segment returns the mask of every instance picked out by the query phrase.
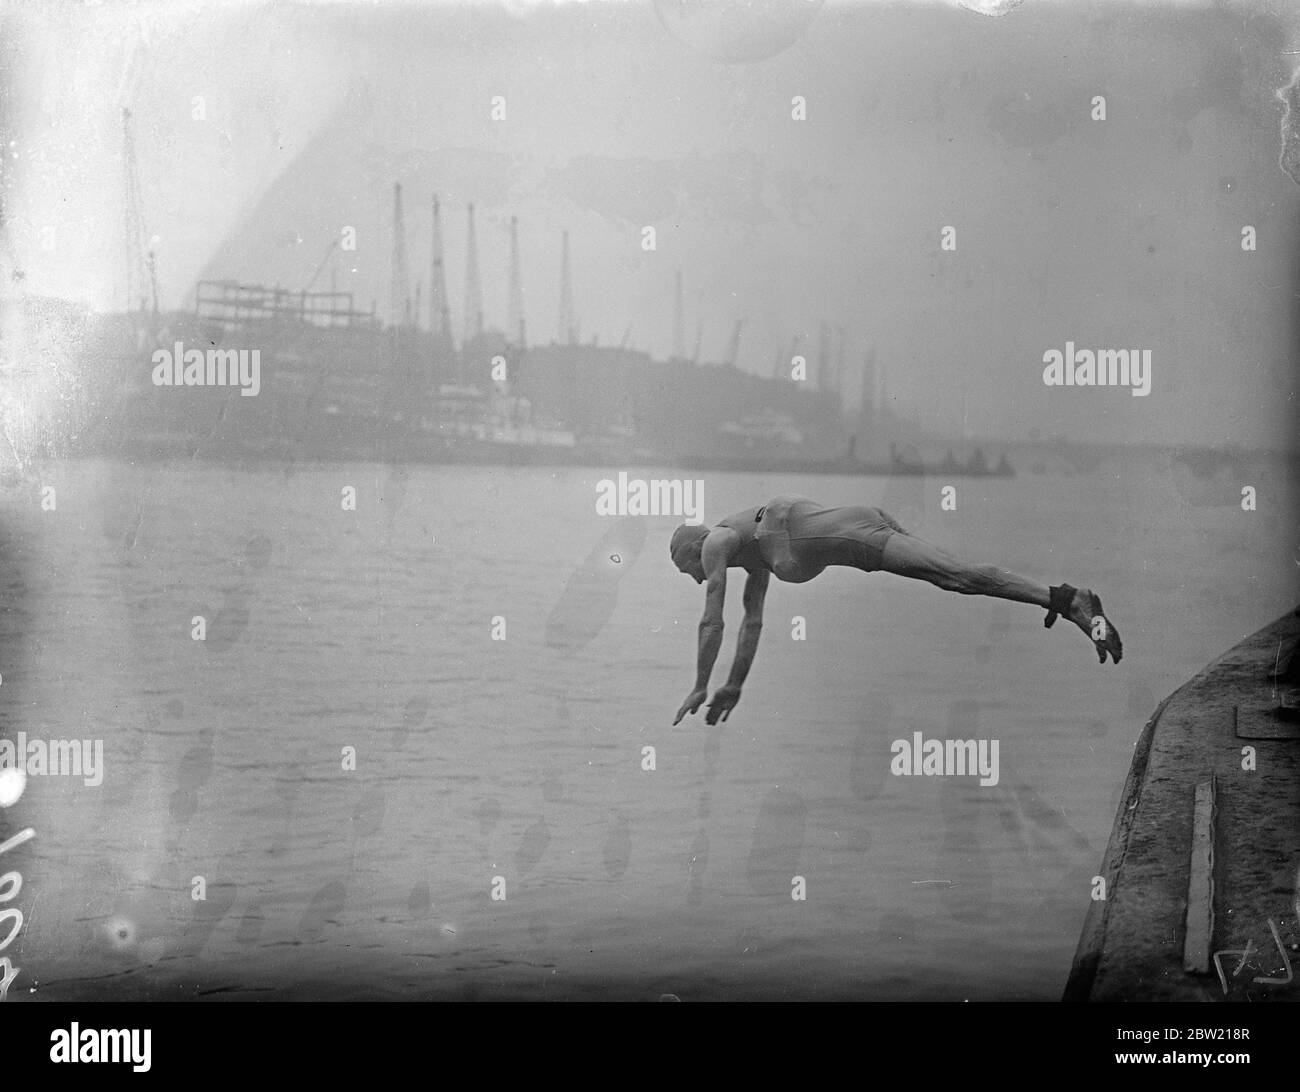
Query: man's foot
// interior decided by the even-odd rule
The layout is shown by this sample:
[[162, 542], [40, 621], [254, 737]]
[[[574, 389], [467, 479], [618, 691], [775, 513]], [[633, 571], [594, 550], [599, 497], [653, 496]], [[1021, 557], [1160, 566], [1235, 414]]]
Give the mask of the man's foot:
[[1118, 632], [1110, 621], [1105, 617], [1099, 596], [1088, 589], [1075, 589], [1066, 617], [1075, 624], [1092, 640], [1099, 657], [1099, 662], [1105, 664], [1108, 653], [1116, 664], [1122, 659], [1123, 647]]

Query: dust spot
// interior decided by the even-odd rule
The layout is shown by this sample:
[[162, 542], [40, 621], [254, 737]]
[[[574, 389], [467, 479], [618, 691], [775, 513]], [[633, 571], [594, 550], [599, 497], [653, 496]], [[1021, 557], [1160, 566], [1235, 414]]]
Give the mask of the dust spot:
[[427, 883], [421, 883], [412, 888], [407, 903], [408, 912], [414, 917], [422, 917], [428, 914], [431, 907], [431, 893]]
[[252, 568], [258, 570], [265, 568], [269, 562], [272, 551], [272, 542], [267, 536], [256, 536], [245, 545], [245, 559]]
[[748, 885], [753, 894], [768, 897], [789, 894], [791, 877], [799, 872], [798, 861], [803, 848], [807, 808], [801, 796], [789, 790], [773, 789], [764, 797], [754, 828], [747, 866]]
[[617, 881], [623, 878], [629, 863], [631, 846], [630, 823], [626, 817], [621, 815], [616, 818], [607, 831], [602, 848], [603, 863], [606, 874], [610, 880]]
[[314, 940], [320, 936], [326, 924], [336, 922], [344, 907], [346, 898], [346, 887], [342, 881], [333, 881], [319, 890], [305, 911], [300, 921], [298, 931], [300, 937], [307, 940]]
[[520, 875], [527, 875], [540, 861], [550, 841], [551, 836], [545, 819], [541, 819], [528, 828], [525, 832], [516, 853], [516, 868]]
[[487, 799], [481, 803], [477, 811], [477, 817], [481, 836], [487, 836], [492, 832], [500, 821], [503, 813], [499, 802], [494, 799]]

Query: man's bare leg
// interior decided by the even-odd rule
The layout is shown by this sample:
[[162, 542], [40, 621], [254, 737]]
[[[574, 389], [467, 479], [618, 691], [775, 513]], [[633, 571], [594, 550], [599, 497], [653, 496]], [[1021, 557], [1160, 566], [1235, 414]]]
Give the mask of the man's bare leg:
[[[1048, 586], [991, 565], [967, 563], [934, 545], [907, 533], [896, 533], [889, 537], [883, 549], [881, 567], [885, 571], [909, 578], [923, 580], [943, 589], [969, 595], [982, 595], [1032, 604], [1047, 609], [1051, 606], [1051, 593]], [[1061, 612], [1091, 639], [1102, 663], [1108, 654], [1118, 663], [1122, 656], [1122, 644], [1115, 628], [1103, 615], [1099, 598], [1087, 588], [1075, 590], [1068, 611]]]

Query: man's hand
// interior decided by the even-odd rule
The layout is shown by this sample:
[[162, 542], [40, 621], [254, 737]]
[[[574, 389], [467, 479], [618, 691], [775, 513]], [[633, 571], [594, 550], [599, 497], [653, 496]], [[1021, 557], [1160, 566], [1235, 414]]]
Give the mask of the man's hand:
[[728, 685], [719, 688], [715, 693], [713, 699], [710, 703], [706, 717], [706, 724], [711, 725], [718, 723], [719, 719], [725, 722], [729, 716], [730, 712], [737, 704], [741, 695], [741, 688]]
[[694, 714], [707, 698], [707, 690], [696, 690], [690, 694], [680, 708], [673, 723], [674, 726], [681, 722], [687, 713]]
[[1118, 632], [1104, 614], [1099, 596], [1089, 589], [1083, 588], [1075, 591], [1069, 617], [1092, 641], [1100, 663], [1105, 664], [1108, 652], [1115, 664], [1120, 662], [1123, 652], [1123, 646]]

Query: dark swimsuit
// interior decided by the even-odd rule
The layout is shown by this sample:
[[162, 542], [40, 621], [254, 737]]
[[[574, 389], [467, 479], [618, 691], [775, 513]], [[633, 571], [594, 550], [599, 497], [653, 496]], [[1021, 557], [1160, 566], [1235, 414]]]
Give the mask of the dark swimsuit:
[[781, 581], [796, 583], [809, 581], [830, 565], [846, 565], [869, 571], [881, 570], [885, 543], [895, 533], [906, 533], [891, 516], [877, 508], [862, 506], [826, 508], [811, 499], [795, 496], [780, 496], [756, 511], [754, 541], [766, 567]]

